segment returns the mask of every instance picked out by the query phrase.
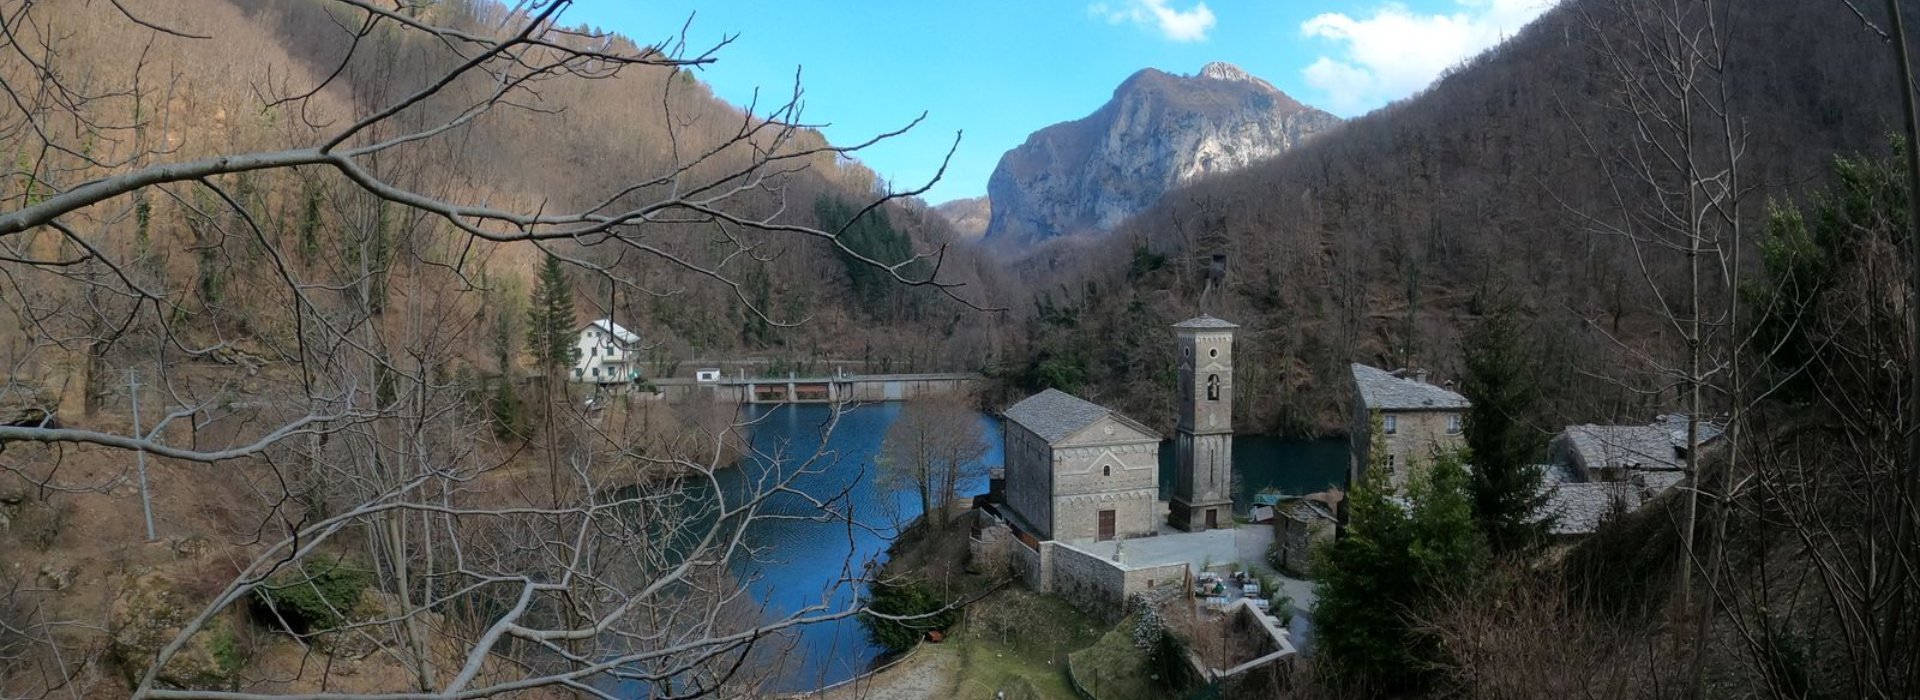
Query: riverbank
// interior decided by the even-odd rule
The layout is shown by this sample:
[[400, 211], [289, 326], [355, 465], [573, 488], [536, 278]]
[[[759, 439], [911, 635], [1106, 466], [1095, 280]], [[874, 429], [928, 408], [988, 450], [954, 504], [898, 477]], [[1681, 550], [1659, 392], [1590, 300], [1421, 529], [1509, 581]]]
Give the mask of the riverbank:
[[1093, 645], [1110, 627], [1073, 609], [1063, 599], [1008, 586], [969, 605], [960, 624], [953, 628], [942, 643], [923, 642], [909, 659], [862, 679], [808, 697], [823, 700], [928, 700], [957, 697], [994, 697], [1001, 692], [1009, 700], [1073, 700], [1077, 698], [1066, 675], [1067, 655]]

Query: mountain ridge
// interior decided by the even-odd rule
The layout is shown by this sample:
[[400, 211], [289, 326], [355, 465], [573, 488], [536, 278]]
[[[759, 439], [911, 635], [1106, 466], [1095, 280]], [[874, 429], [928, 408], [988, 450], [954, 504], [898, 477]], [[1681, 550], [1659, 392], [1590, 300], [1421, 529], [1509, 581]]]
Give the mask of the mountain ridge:
[[1084, 118], [1043, 127], [1002, 157], [988, 183], [988, 198], [993, 204], [985, 241], [1022, 248], [1052, 238], [1109, 230], [1151, 205], [1167, 192], [1210, 175], [1231, 171], [1284, 152], [1342, 123], [1338, 117], [1302, 103], [1245, 70], [1226, 62], [1211, 62], [1194, 75], [1176, 75], [1153, 67], [1139, 70], [1117, 85], [1110, 100]]

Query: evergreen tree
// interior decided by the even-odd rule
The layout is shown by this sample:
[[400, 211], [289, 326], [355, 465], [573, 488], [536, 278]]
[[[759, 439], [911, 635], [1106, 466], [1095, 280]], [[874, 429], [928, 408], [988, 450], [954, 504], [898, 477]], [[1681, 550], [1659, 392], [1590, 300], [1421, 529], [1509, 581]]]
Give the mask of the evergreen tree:
[[560, 260], [549, 253], [545, 259], [529, 301], [527, 334], [529, 350], [539, 368], [550, 378], [563, 369], [572, 365], [578, 360], [578, 349], [575, 343], [575, 320], [572, 290]]
[[1350, 494], [1346, 504], [1350, 518], [1343, 537], [1316, 549], [1315, 572], [1320, 575], [1319, 598], [1313, 612], [1317, 647], [1329, 657], [1340, 681], [1377, 692], [1405, 692], [1425, 685], [1441, 651], [1436, 640], [1420, 632], [1415, 622], [1444, 592], [1471, 585], [1490, 557], [1484, 539], [1476, 523], [1461, 454], [1444, 454], [1428, 469], [1416, 471], [1405, 498], [1395, 498], [1379, 463]]
[[[835, 198], [823, 196], [816, 201], [815, 214], [818, 225], [827, 231], [839, 231], [838, 239], [845, 248], [839, 254], [855, 299], [864, 310], [876, 317], [896, 318], [913, 311], [914, 295], [898, 288], [892, 274], [855, 257], [849, 251], [867, 259], [889, 265], [899, 264], [914, 257], [913, 245], [909, 235], [892, 227], [884, 207], [863, 213], [853, 205]], [[925, 261], [905, 266], [901, 273], [910, 278], [918, 278], [926, 273]], [[909, 302], [905, 305], [888, 303], [900, 300]]]
[[1471, 402], [1464, 424], [1466, 442], [1472, 456], [1471, 488], [1475, 513], [1490, 545], [1499, 553], [1517, 550], [1542, 541], [1547, 524], [1535, 517], [1545, 500], [1535, 457], [1540, 435], [1531, 422], [1541, 400], [1538, 361], [1511, 306], [1499, 304], [1468, 331], [1463, 348], [1466, 370], [1461, 390]]

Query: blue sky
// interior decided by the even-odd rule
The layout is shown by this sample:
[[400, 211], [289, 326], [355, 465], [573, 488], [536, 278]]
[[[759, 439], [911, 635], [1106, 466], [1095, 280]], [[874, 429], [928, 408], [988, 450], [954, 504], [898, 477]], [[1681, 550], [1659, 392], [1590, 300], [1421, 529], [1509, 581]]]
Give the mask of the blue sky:
[[1238, 65], [1304, 102], [1349, 118], [1416, 92], [1442, 70], [1508, 37], [1556, 0], [1077, 0], [845, 0], [817, 2], [578, 0], [563, 22], [585, 23], [650, 43], [674, 38], [691, 17], [688, 46], [706, 48], [727, 35], [738, 35], [700, 75], [723, 99], [744, 106], [757, 87], [765, 95], [786, 96], [799, 69], [808, 122], [827, 123], [826, 134], [836, 143], [854, 143], [905, 124], [924, 111], [929, 117], [911, 133], [864, 151], [858, 157], [901, 189], [919, 186], [933, 175], [957, 132], [965, 132], [946, 175], [926, 197], [931, 202], [981, 195], [1000, 156], [1040, 127], [1085, 116], [1107, 100], [1121, 80], [1145, 67], [1189, 75], [1215, 59]]

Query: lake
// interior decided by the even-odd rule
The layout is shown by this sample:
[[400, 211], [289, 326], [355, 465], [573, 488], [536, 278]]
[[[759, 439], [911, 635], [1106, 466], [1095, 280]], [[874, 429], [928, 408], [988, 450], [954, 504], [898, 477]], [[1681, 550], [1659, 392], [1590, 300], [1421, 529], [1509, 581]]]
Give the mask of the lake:
[[[889, 425], [899, 416], [902, 403], [867, 404], [845, 411], [824, 445], [825, 458], [795, 478], [793, 486], [818, 498], [836, 497], [859, 527], [816, 520], [765, 520], [748, 530], [747, 539], [752, 546], [768, 548], [766, 561], [734, 561], [734, 568], [756, 600], [766, 606], [769, 619], [826, 601], [837, 610], [850, 605], [856, 590], [842, 581], [860, 576], [867, 562], [882, 558], [897, 524], [919, 516], [918, 498], [906, 493], [883, 493], [874, 486], [872, 464]], [[1262, 436], [1235, 436], [1234, 459], [1239, 481], [1235, 496], [1236, 510], [1245, 511], [1255, 491], [1271, 487], [1299, 495], [1342, 483], [1348, 460], [1345, 440], [1296, 440]], [[742, 418], [752, 422], [749, 440], [758, 452], [786, 454], [784, 460], [750, 459], [722, 474], [725, 488], [743, 490], [748, 481], [771, 473], [790, 473], [820, 445], [832, 411], [825, 405], [745, 406]], [[783, 656], [776, 670], [780, 689], [801, 690], [841, 681], [867, 669], [881, 654], [854, 619], [801, 627], [793, 637], [793, 652]], [[1000, 421], [984, 413], [979, 416], [990, 446], [982, 462], [1002, 465]], [[770, 501], [770, 511], [785, 515], [813, 515], [812, 506], [797, 497]], [[1170, 492], [1173, 452], [1170, 441], [1162, 445], [1161, 497]], [[985, 482], [962, 484], [962, 493], [984, 493]]]

